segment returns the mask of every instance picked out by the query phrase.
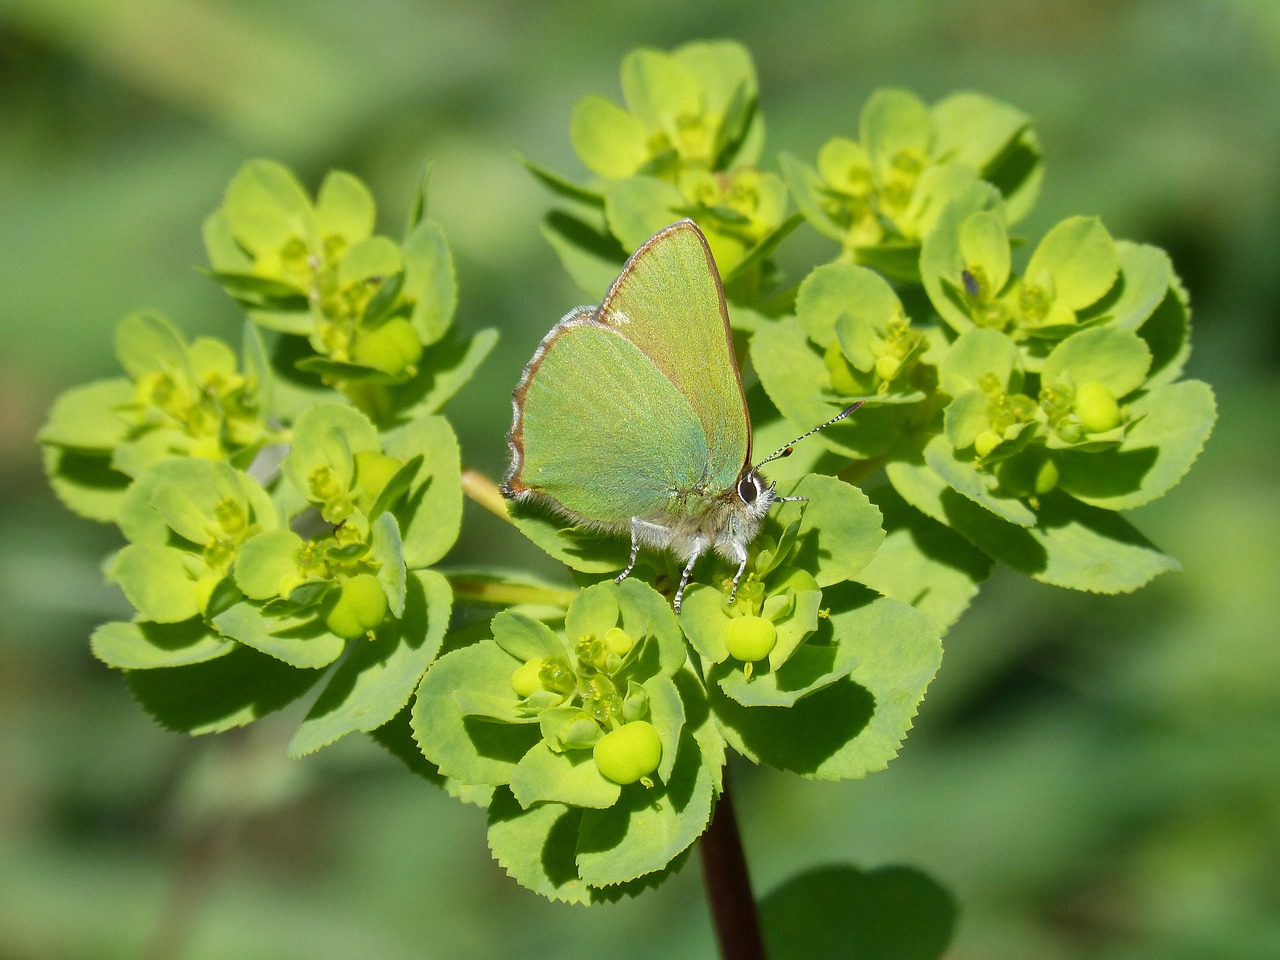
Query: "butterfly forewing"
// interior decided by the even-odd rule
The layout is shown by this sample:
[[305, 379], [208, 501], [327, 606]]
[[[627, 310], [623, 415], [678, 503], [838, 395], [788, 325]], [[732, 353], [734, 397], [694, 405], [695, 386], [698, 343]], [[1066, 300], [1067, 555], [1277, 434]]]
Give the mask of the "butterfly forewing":
[[584, 313], [572, 314], [550, 333], [530, 364], [516, 393], [517, 417], [511, 436], [513, 462], [506, 488], [516, 496], [526, 491], [545, 497], [575, 516], [602, 524], [624, 525], [633, 517], [657, 516], [668, 503], [673, 489], [688, 489], [697, 482], [708, 459], [707, 440], [694, 409], [658, 367], [634, 343]]
[[720, 279], [705, 238], [693, 222], [687, 219], [665, 229], [649, 240], [630, 260], [599, 309], [597, 318], [634, 343], [655, 365], [694, 409], [708, 441], [709, 455], [704, 463], [706, 487], [714, 494], [732, 487], [749, 458], [752, 437]]

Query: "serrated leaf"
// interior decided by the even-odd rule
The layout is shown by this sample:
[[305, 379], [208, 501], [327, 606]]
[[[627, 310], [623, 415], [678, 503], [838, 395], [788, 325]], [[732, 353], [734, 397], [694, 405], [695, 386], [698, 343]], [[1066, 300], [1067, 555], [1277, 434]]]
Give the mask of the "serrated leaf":
[[198, 617], [179, 623], [164, 624], [145, 622], [108, 622], [97, 627], [89, 639], [94, 656], [109, 666], [120, 669], [149, 669], [181, 666], [208, 661], [231, 652], [236, 646], [234, 642], [219, 636]]
[[[794, 318], [786, 318], [759, 328], [752, 338], [750, 352], [752, 363], [769, 398], [781, 413], [801, 432], [831, 419], [847, 406], [845, 399], [830, 392], [830, 375], [821, 356], [811, 348], [803, 330]], [[862, 410], [817, 434], [807, 442], [818, 442], [837, 453], [850, 458], [869, 459], [883, 454], [893, 447], [901, 435], [900, 422], [892, 407]]]
[[330, 632], [319, 615], [319, 608], [312, 607], [289, 613], [282, 605], [279, 611], [255, 602], [242, 601], [232, 605], [213, 618], [213, 624], [220, 633], [294, 667], [305, 669], [317, 669], [327, 666], [340, 656], [347, 642]]
[[198, 664], [161, 669], [129, 671], [127, 681], [132, 694], [147, 712], [166, 728], [195, 735], [219, 732], [246, 725], [299, 699], [315, 684], [320, 675], [313, 672], [296, 670], [274, 659], [243, 647], [238, 647], [226, 655]]
[[978, 182], [949, 202], [937, 219], [932, 230], [922, 241], [919, 262], [921, 280], [935, 309], [951, 328], [962, 333], [974, 326], [966, 304], [960, 296], [963, 285], [961, 273], [967, 267], [960, 249], [960, 227], [967, 218], [981, 211], [1003, 211], [1003, 201], [999, 191], [988, 183]]
[[849, 679], [838, 681], [788, 707], [744, 707], [730, 700], [715, 685], [708, 689], [718, 725], [732, 747], [755, 761], [820, 780], [856, 779], [883, 768], [896, 754], [941, 659], [941, 645], [931, 624], [921, 612], [851, 582], [824, 589], [824, 604], [831, 608], [831, 629], [838, 634], [844, 653], [858, 659]]
[[552, 517], [546, 508], [518, 501], [508, 502], [508, 510], [517, 529], [534, 544], [555, 559], [582, 573], [595, 574], [621, 570], [626, 564], [629, 552], [627, 541], [620, 536], [599, 534], [588, 529], [568, 525], [568, 521]]
[[86, 454], [65, 448], [46, 446], [43, 452], [43, 463], [50, 485], [58, 499], [72, 512], [83, 517], [102, 522], [112, 522], [116, 520], [130, 482], [129, 476], [113, 468], [108, 457], [95, 454]]
[[434, 571], [424, 570], [410, 574], [404, 612], [399, 620], [389, 618], [379, 627], [373, 640], [357, 640], [352, 651], [332, 675], [288, 746], [290, 756], [301, 756], [332, 743], [349, 732], [375, 730], [395, 717], [408, 702], [426, 669], [440, 647], [449, 622], [453, 595], [446, 579]]
[[424, 756], [439, 767], [441, 773], [467, 784], [507, 784], [519, 759], [542, 738], [536, 725], [498, 723], [466, 715], [452, 693], [459, 690], [515, 701], [510, 679], [519, 663], [492, 640], [482, 641], [446, 654], [433, 663], [422, 680], [412, 712], [414, 735]]
[[1211, 387], [1199, 381], [1184, 381], [1147, 391], [1129, 406], [1132, 425], [1119, 445], [1109, 450], [1090, 453], [1063, 452], [1054, 456], [1060, 472], [1060, 488], [1083, 502], [1109, 510], [1131, 509], [1161, 497], [1182, 479], [1203, 448], [1216, 420], [1216, 407]]
[[587, 808], [607, 808], [617, 802], [621, 788], [603, 776], [594, 761], [591, 751], [586, 749], [570, 750], [560, 753], [552, 751], [545, 742], [539, 742], [521, 758], [511, 775], [510, 789], [522, 806], [527, 808], [536, 803], [549, 802]]
[[411, 569], [429, 566], [439, 561], [456, 543], [461, 524], [462, 506], [460, 450], [451, 426], [444, 417], [423, 415], [391, 432], [384, 441], [384, 449], [389, 456], [404, 458], [420, 455], [423, 461], [410, 482], [407, 495], [395, 505], [392, 511], [402, 530], [404, 564]]
[[606, 810], [589, 810], [584, 813], [578, 835], [576, 863], [579, 876], [591, 886], [603, 887], [629, 881], [663, 868], [692, 844], [705, 829], [711, 816], [713, 794], [712, 775], [698, 742], [690, 732], [682, 737], [674, 768], [668, 781], [647, 788], [638, 783], [624, 788], [617, 803]]
[[[494, 641], [508, 654], [517, 661], [512, 668], [533, 659], [563, 657], [567, 654], [563, 642], [545, 623], [532, 617], [506, 610], [498, 613], [490, 623]], [[510, 699], [510, 691], [504, 693], [504, 699]]]
[[1040, 284], [1042, 275], [1051, 276], [1055, 300], [1076, 311], [1092, 305], [1111, 289], [1118, 275], [1120, 263], [1114, 242], [1098, 218], [1077, 216], [1061, 221], [1044, 236], [1029, 260], [1024, 275], [1028, 283]]
[[994, 474], [978, 466], [971, 456], [958, 452], [944, 436], [936, 436], [927, 444], [924, 455], [927, 464], [948, 486], [1008, 522], [1024, 527], [1034, 526], [1037, 516], [1025, 503], [1007, 494], [999, 485]]
[[526, 888], [551, 900], [572, 903], [590, 903], [594, 892], [579, 878], [574, 858], [574, 841], [579, 831], [584, 810], [555, 803], [536, 804], [527, 810], [522, 808], [508, 789], [502, 788], [495, 791], [488, 809], [488, 844], [493, 857], [513, 879]]
[[180, 623], [201, 613], [202, 592], [199, 585], [209, 571], [194, 566], [192, 555], [176, 548], [154, 544], [128, 544], [116, 555], [110, 576], [121, 588], [142, 619], [160, 623]]
[[266, 600], [281, 595], [281, 587], [286, 578], [299, 575], [297, 556], [303, 545], [303, 539], [289, 529], [275, 529], [258, 534], [246, 541], [238, 551], [233, 572], [236, 585], [251, 600]]
[[857, 579], [888, 597], [912, 605], [928, 616], [940, 635], [958, 620], [991, 572], [993, 561], [958, 534], [911, 506], [891, 486], [880, 486], [871, 495], [882, 513], [887, 536], [873, 559], [859, 574]]
[[433, 344], [418, 362], [418, 372], [413, 379], [401, 387], [397, 399], [399, 406], [394, 422], [401, 423], [413, 417], [436, 413], [464, 386], [471, 380], [498, 340], [498, 330], [486, 328], [466, 338], [453, 329], [443, 340]]
[[837, 321], [843, 314], [882, 332], [889, 321], [901, 313], [901, 306], [891, 286], [879, 275], [866, 268], [840, 262], [818, 266], [802, 282], [797, 293], [795, 315], [810, 339], [822, 347], [828, 346], [836, 336]]
[[242, 246], [254, 253], [276, 250], [292, 237], [303, 238], [311, 247], [316, 237], [314, 212], [308, 195], [291, 171], [279, 163], [259, 159], [245, 163], [228, 186], [222, 207], [231, 233]]
[[951, 491], [944, 491], [941, 499], [951, 526], [990, 556], [1045, 583], [1070, 589], [1109, 594], [1132, 592], [1161, 573], [1180, 569], [1178, 563], [1155, 547], [1143, 535], [1115, 513], [1081, 503], [1061, 492], [1043, 496], [1035, 527], [1025, 528], [1006, 523]]
[[810, 473], [793, 488], [791, 495], [807, 497], [808, 503], [783, 505], [778, 518], [784, 525], [794, 519], [800, 519], [796, 548], [787, 562], [810, 572], [821, 587], [854, 578], [872, 559], [884, 539], [880, 513], [861, 490], [837, 478]]
[[442, 339], [449, 328], [456, 308], [457, 296], [456, 275], [451, 253], [440, 226], [432, 220], [423, 220], [406, 237], [402, 248], [405, 277], [401, 295], [413, 304], [410, 320], [424, 345], [429, 347]]
[[109, 451], [127, 438], [130, 431], [129, 416], [132, 412], [134, 388], [128, 379], [114, 377], [71, 388], [56, 397], [47, 419], [38, 436], [39, 442], [86, 451]]
[[1134, 332], [1108, 326], [1083, 330], [1063, 340], [1046, 359], [1041, 374], [1041, 382], [1047, 386], [1060, 385], [1076, 387], [1091, 381], [1101, 382], [1117, 399], [1127, 396], [1144, 383], [1151, 363], [1151, 354], [1142, 338]]

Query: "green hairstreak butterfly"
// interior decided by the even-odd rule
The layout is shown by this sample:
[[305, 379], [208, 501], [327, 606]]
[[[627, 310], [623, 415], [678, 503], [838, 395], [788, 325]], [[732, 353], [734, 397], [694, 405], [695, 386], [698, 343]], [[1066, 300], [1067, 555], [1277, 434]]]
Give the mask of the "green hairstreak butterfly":
[[[513, 394], [514, 420], [508, 439], [512, 460], [501, 490], [509, 499], [542, 502], [576, 522], [605, 531], [631, 534], [630, 561], [618, 580], [631, 573], [641, 546], [670, 550], [686, 563], [674, 600], [676, 612], [698, 557], [712, 549], [736, 566], [734, 593], [748, 561], [747, 550], [771, 504], [804, 498], [779, 496], [760, 474], [760, 466], [791, 452], [791, 443], [752, 466], [752, 431], [732, 341], [722, 284], [705, 237], [693, 221], [685, 219], [658, 232], [632, 255], [599, 307], [578, 307], [558, 322], [540, 343]], [[804, 437], [849, 415], [859, 404], [854, 404]]]

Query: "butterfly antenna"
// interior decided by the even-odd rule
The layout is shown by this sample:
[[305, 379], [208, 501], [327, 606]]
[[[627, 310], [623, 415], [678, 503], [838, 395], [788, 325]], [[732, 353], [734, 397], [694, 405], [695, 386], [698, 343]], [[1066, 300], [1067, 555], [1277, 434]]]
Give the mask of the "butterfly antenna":
[[753, 472], [770, 462], [790, 455], [795, 444], [820, 431], [842, 420], [854, 412], [862, 405], [863, 401], [859, 400], [850, 405], [838, 414], [827, 421], [813, 428], [782, 447], [766, 458], [760, 461], [752, 468]]

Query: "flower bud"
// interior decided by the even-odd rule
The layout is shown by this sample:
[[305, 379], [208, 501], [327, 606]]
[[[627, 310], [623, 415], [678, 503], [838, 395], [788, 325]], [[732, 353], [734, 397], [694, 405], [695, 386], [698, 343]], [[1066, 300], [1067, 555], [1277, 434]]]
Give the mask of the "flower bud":
[[524, 698], [544, 689], [541, 680], [541, 673], [544, 662], [544, 658], [534, 658], [527, 661], [514, 671], [511, 680], [512, 687], [517, 696]]

